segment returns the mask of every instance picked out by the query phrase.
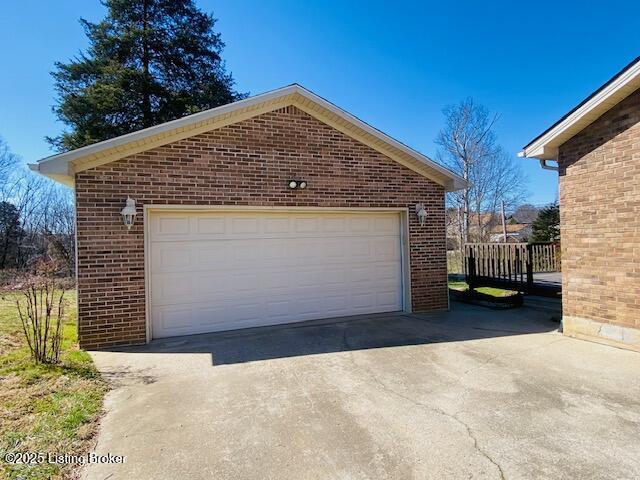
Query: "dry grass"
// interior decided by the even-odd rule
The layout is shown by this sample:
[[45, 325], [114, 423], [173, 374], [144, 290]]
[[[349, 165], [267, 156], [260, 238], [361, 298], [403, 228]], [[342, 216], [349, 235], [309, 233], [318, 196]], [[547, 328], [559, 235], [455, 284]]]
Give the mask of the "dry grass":
[[[0, 459], [10, 452], [38, 452], [76, 455], [87, 452], [91, 447], [102, 409], [102, 402], [108, 386], [100, 377], [89, 355], [77, 347], [75, 292], [69, 292], [66, 323], [61, 351], [61, 362], [57, 365], [35, 365], [31, 359], [20, 329], [20, 322], [15, 309], [13, 293], [0, 295], [0, 410]], [[74, 478], [77, 472], [77, 465], [58, 465], [45, 463], [30, 465], [13, 465], [2, 461], [4, 478], [21, 479]]]

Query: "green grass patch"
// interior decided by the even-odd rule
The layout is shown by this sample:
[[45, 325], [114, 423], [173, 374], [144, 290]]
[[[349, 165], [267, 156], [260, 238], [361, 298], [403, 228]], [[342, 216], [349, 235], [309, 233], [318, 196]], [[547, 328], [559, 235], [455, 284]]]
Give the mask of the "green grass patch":
[[[0, 459], [8, 452], [36, 452], [79, 455], [90, 449], [97, 427], [107, 386], [98, 373], [89, 354], [77, 348], [76, 291], [68, 291], [66, 295], [67, 302], [60, 361], [57, 365], [34, 364], [21, 331], [21, 325], [15, 306], [15, 293], [0, 294]], [[13, 465], [2, 462], [4, 478], [19, 479], [73, 478], [77, 466], [41, 464], [29, 465]]]
[[[519, 292], [499, 288], [489, 287], [480, 287], [475, 290], [480, 293], [481, 293], [495, 297], [506, 297], [515, 295]], [[450, 280], [448, 283], [450, 289], [461, 291], [465, 291], [469, 290], [468, 284], [464, 281], [454, 280]]]

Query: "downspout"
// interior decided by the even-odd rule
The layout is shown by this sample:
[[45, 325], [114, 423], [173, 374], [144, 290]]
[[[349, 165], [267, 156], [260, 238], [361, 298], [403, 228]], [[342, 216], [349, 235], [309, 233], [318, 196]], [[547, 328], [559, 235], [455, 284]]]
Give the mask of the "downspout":
[[550, 165], [547, 164], [548, 159], [540, 159], [540, 164], [543, 169], [547, 170], [558, 171], [559, 169], [557, 165], [556, 166]]
[[[557, 171], [559, 170], [558, 166], [548, 165], [547, 162], [551, 160], [549, 159], [539, 159], [540, 164], [543, 169], [548, 170]], [[530, 156], [532, 157], [527, 157], [526, 150], [521, 150], [523, 151], [518, 152], [517, 156], [521, 158], [536, 158], [536, 156], [534, 155]], [[550, 161], [555, 161], [557, 164], [557, 160], [552, 160]]]

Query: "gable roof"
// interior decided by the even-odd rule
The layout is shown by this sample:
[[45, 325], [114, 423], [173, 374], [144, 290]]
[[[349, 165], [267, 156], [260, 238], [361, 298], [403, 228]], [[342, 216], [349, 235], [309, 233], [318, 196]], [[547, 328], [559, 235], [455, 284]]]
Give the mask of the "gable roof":
[[[531, 228], [531, 224], [508, 224], [507, 222], [506, 227], [507, 233], [512, 233], [510, 234], [518, 233], [528, 228]], [[503, 227], [500, 223], [491, 229], [491, 233], [503, 233]]]
[[609, 80], [546, 130], [527, 144], [519, 154], [520, 157], [537, 158], [541, 160], [556, 160], [558, 153], [558, 147], [585, 128], [602, 115], [636, 90], [640, 88], [640, 57], [637, 57]]
[[467, 181], [420, 153], [403, 144], [299, 85], [294, 84], [285, 87], [168, 122], [46, 158], [29, 165], [31, 169], [73, 188], [76, 173], [115, 161], [128, 156], [241, 121], [274, 110], [293, 105], [328, 125], [382, 153], [390, 158], [445, 187], [448, 192], [467, 187]]

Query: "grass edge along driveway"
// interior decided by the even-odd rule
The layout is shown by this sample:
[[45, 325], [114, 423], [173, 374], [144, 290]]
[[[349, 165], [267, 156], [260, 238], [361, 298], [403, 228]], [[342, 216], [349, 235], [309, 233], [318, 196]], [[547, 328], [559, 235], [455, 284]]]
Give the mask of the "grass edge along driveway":
[[15, 293], [0, 293], [0, 461], [4, 478], [17, 479], [76, 478], [79, 464], [60, 464], [38, 461], [32, 464], [9, 463], [5, 461], [8, 454], [23, 452], [58, 455], [85, 455], [92, 446], [102, 411], [103, 399], [108, 387], [97, 371], [89, 354], [77, 347], [77, 320], [76, 291], [66, 291], [66, 315], [59, 365], [36, 365], [31, 359], [29, 350], [21, 330], [21, 324], [15, 306]]

